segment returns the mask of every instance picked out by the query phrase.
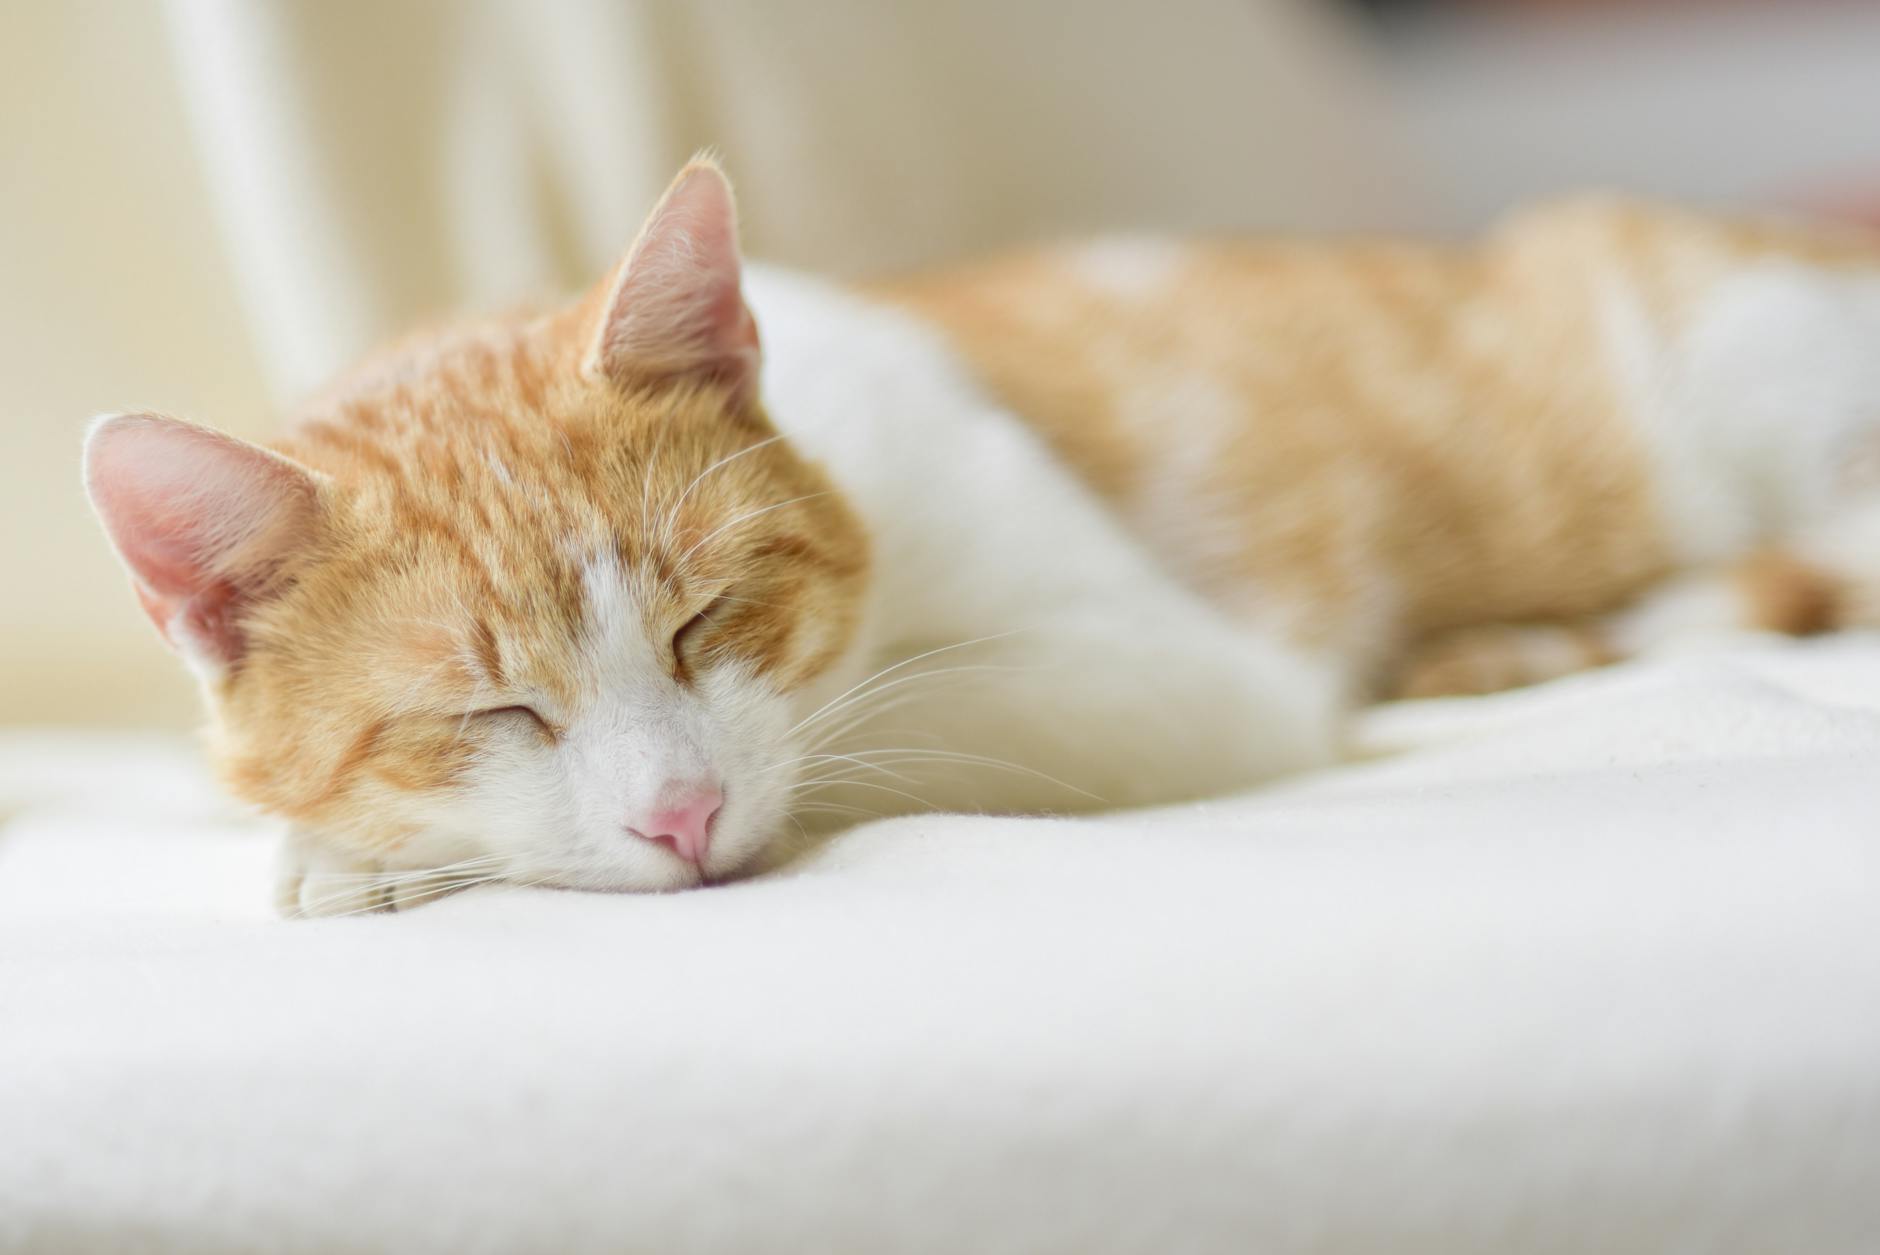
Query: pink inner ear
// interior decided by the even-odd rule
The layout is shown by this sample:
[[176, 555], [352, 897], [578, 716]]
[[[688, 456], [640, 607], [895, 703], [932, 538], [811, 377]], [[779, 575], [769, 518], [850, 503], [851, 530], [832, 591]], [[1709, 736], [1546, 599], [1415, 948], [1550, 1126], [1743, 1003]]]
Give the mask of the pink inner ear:
[[653, 212], [613, 283], [590, 356], [589, 367], [623, 383], [693, 374], [707, 374], [732, 381], [742, 389], [754, 383], [759, 361], [757, 329], [742, 299], [736, 213], [729, 185], [714, 165], [695, 164], [684, 170]]
[[315, 489], [310, 473], [277, 455], [219, 433], [151, 415], [120, 415], [100, 421], [93, 429], [86, 449], [86, 482], [91, 498], [116, 548], [130, 570], [140, 602], [167, 639], [180, 650], [221, 667], [236, 661], [242, 647], [235, 619], [242, 604], [302, 535], [314, 509]]
[[237, 590], [226, 584], [213, 584], [189, 597], [164, 597], [134, 585], [140, 603], [171, 647], [201, 652], [225, 667], [239, 658], [242, 651], [242, 637], [233, 617], [238, 604]]

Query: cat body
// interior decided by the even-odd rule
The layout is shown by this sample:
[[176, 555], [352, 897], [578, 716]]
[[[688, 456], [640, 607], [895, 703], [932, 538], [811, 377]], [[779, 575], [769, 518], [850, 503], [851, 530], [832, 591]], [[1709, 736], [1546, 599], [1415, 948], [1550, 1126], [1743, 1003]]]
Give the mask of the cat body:
[[1336, 752], [1338, 716], [1346, 700], [1342, 665], [1316, 651], [1241, 622], [1173, 575], [1031, 423], [985, 389], [941, 329], [892, 304], [788, 273], [756, 269], [746, 289], [769, 333], [765, 404], [784, 436], [826, 469], [865, 522], [875, 556], [867, 609], [842, 678], [855, 681], [924, 654], [915, 676], [958, 666], [949, 683], [909, 679], [880, 729], [858, 728], [862, 742], [892, 736], [891, 725], [947, 749], [1003, 759], [1021, 770], [947, 771], [921, 783], [950, 809], [1050, 809], [1072, 804], [1130, 805], [1192, 797], [1328, 761]]
[[[1735, 606], [1713, 605], [1717, 626], [1799, 631], [1827, 626], [1829, 600], [1870, 584], [1873, 551], [1862, 536], [1880, 447], [1880, 243], [1816, 228], [1739, 224], [1606, 198], [1587, 198], [1517, 214], [1483, 242], [1460, 249], [1371, 243], [1112, 243], [1046, 251], [904, 284], [891, 295], [942, 325], [981, 378], [1034, 425], [1162, 565], [1232, 617], [1335, 658], [1346, 693], [1360, 699], [1397, 690], [1446, 639], [1517, 624], [1573, 626], [1585, 658], [1630, 655], [1662, 635], [1653, 625], [1707, 582]], [[1543, 655], [1573, 642], [1542, 633]]]
[[216, 757], [235, 792], [292, 824], [280, 901], [291, 914], [401, 905], [487, 878], [605, 889], [678, 889], [748, 868], [790, 832], [914, 809], [1043, 811], [1175, 801], [1229, 791], [1337, 760], [1344, 716], [1380, 694], [1473, 691], [1540, 679], [1718, 629], [1818, 630], [1866, 620], [1880, 553], [1880, 247], [1815, 229], [1743, 226], [1601, 200], [1533, 212], [1474, 247], [1101, 241], [859, 288], [739, 264], [728, 186], [701, 163], [683, 173], [617, 271], [576, 307], [449, 329], [399, 347], [310, 404], [272, 452], [153, 415], [102, 419], [88, 447], [87, 483], [148, 612], [204, 680]]

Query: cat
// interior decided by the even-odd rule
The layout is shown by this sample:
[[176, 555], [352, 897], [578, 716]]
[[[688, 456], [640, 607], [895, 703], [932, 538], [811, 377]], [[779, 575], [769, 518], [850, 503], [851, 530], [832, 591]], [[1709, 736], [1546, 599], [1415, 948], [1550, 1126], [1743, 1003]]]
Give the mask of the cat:
[[211, 754], [234, 794], [289, 823], [277, 901], [290, 916], [397, 908], [488, 879], [601, 890], [672, 890], [713, 882], [774, 857], [796, 833], [921, 808], [1031, 813], [1199, 799], [1339, 761], [1348, 713], [1383, 696], [1489, 691], [1631, 656], [1694, 633], [1741, 628], [1803, 633], [1875, 621], [1880, 560], [1880, 245], [1818, 226], [1735, 223], [1612, 199], [1585, 199], [1520, 213], [1475, 245], [1099, 240], [884, 282], [842, 286], [741, 262], [732, 190], [716, 163], [698, 159], [677, 177], [616, 269], [575, 305], [452, 326], [396, 346], [306, 405], [272, 448], [152, 413], [102, 417], [88, 431], [84, 482], [145, 610], [205, 690]]

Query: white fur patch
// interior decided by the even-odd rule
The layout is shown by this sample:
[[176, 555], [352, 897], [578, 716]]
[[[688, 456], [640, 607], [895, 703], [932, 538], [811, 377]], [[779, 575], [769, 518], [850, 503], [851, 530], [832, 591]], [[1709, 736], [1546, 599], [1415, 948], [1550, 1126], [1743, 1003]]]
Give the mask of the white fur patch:
[[1079, 247], [1071, 254], [1070, 269], [1079, 281], [1107, 295], [1125, 299], [1139, 299], [1163, 289], [1172, 283], [1187, 261], [1188, 249], [1178, 241], [1151, 237], [1119, 237], [1094, 241]]
[[1847, 488], [1847, 463], [1880, 428], [1880, 279], [1789, 263], [1768, 263], [1747, 268], [1715, 286], [1675, 337], [1652, 329], [1635, 298], [1617, 287], [1608, 299], [1607, 336], [1622, 386], [1653, 458], [1655, 480], [1681, 562], [1713, 562], [1760, 540], [1781, 535], [1830, 511]]
[[[764, 384], [767, 407], [794, 444], [825, 467], [867, 523], [875, 551], [873, 596], [855, 676], [974, 641], [951, 678], [902, 686], [880, 720], [882, 736], [997, 759], [1003, 771], [934, 773], [908, 791], [937, 806], [971, 809], [1058, 809], [1079, 801], [1060, 781], [1116, 804], [1187, 798], [1240, 786], [1330, 758], [1342, 670], [1228, 618], [1181, 584], [1025, 423], [982, 392], [940, 334], [909, 316], [800, 277], [754, 267], [747, 290], [771, 351]], [[1142, 422], [1189, 409], [1204, 423], [1226, 424], [1233, 401], [1202, 380], [1176, 383], [1142, 399]], [[1097, 270], [1134, 291], [1168, 277], [1181, 252], [1163, 245]], [[896, 784], [855, 798], [870, 809], [904, 809]], [[1171, 483], [1155, 508], [1180, 513], [1179, 487]], [[1220, 426], [1198, 445], [1218, 448]]]

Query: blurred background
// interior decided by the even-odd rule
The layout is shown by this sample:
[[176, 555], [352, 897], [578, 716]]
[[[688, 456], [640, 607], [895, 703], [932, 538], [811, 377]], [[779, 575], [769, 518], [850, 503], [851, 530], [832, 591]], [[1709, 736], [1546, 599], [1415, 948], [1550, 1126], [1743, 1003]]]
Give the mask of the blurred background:
[[264, 437], [294, 401], [375, 341], [428, 312], [583, 285], [610, 263], [677, 166], [698, 147], [717, 147], [739, 185], [750, 254], [843, 275], [928, 263], [1041, 236], [1111, 230], [1411, 231], [1452, 235], [1479, 227], [1509, 205], [1594, 185], [1707, 204], [1872, 215], [1880, 208], [1880, 5], [1818, 0], [1631, 2], [1380, 0], [954, 0], [942, 5], [803, 0], [7, 0], [0, 21], [0, 724], [185, 727], [197, 714], [189, 684], [141, 617], [78, 486], [79, 434], [93, 413], [145, 407]]

